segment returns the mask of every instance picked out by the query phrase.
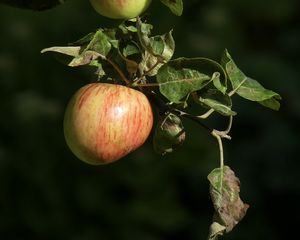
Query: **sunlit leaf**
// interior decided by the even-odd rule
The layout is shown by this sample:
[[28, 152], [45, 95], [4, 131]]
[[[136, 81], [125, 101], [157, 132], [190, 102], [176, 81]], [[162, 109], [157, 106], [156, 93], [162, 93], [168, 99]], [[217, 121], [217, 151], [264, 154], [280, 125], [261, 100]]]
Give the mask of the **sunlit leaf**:
[[267, 107], [278, 110], [280, 106], [279, 100], [281, 99], [280, 95], [270, 90], [264, 88], [260, 83], [255, 80], [248, 77], [238, 68], [233, 60], [227, 50], [226, 50], [221, 60], [222, 64], [225, 69], [229, 79], [231, 82], [233, 89], [236, 89], [236, 93], [240, 96], [244, 98], [252, 101], [256, 101]]
[[41, 53], [52, 52], [63, 54], [74, 57], [78, 56], [80, 52], [81, 48], [80, 46], [70, 46], [68, 47], [58, 46], [56, 47], [52, 47], [41, 50]]
[[104, 56], [106, 56], [109, 52], [110, 51], [112, 46], [111, 45], [110, 40], [107, 36], [107, 35], [103, 33], [103, 30], [98, 30], [94, 35], [93, 37], [85, 49], [85, 51], [86, 51], [90, 50], [98, 53]]
[[205, 58], [180, 58], [171, 61], [163, 66], [158, 72], [157, 77], [157, 81], [160, 86], [160, 92], [167, 98], [172, 102], [178, 103], [189, 94], [193, 92], [201, 89], [214, 79], [216, 75], [216, 68], [209, 63]]

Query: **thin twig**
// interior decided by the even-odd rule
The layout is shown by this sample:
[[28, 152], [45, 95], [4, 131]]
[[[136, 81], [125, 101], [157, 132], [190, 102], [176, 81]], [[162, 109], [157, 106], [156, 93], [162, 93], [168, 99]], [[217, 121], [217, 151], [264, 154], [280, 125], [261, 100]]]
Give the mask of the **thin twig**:
[[166, 104], [155, 92], [151, 91], [148, 94], [149, 97], [152, 101], [159, 109], [161, 113], [161, 114], [165, 114], [172, 113], [178, 116], [187, 118], [197, 123], [207, 130], [211, 133], [214, 131], [212, 128], [203, 123], [201, 119], [200, 119], [196, 116], [190, 114], [178, 109], [174, 108], [169, 105]]
[[142, 74], [139, 78], [133, 81], [133, 84], [137, 84], [142, 80], [144, 79], [146, 75], [152, 71], [154, 68], [155, 70], [156, 65], [157, 67], [159, 63], [160, 64], [161, 62], [158, 58], [157, 61], [151, 68], [144, 72]]
[[158, 87], [161, 85], [158, 83], [145, 83], [139, 84], [133, 83], [132, 86], [137, 87]]

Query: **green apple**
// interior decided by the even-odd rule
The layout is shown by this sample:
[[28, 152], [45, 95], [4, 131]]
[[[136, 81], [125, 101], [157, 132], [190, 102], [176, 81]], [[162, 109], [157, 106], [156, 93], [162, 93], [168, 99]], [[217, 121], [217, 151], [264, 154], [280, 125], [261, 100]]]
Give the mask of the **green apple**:
[[100, 14], [106, 17], [114, 19], [130, 19], [136, 17], [146, 10], [150, 4], [152, 0], [90, 0], [91, 3], [95, 10]]
[[93, 83], [84, 86], [77, 91], [71, 99], [66, 109], [64, 120], [64, 133], [67, 144], [73, 153], [81, 160], [87, 163], [94, 165], [104, 164], [113, 162], [123, 157], [141, 146], [149, 136], [153, 123], [153, 115], [151, 106], [147, 98], [142, 92], [121, 85], [102, 83]]

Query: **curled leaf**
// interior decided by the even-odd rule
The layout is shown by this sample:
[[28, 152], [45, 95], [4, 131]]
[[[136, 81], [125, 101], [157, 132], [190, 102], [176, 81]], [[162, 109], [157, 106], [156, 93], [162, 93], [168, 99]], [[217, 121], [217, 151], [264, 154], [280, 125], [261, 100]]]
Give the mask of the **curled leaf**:
[[213, 222], [210, 227], [209, 231], [209, 235], [208, 240], [217, 240], [220, 235], [221, 237], [224, 233], [226, 229], [226, 227], [222, 225], [217, 222]]
[[141, 44], [144, 49], [144, 53], [140, 65], [144, 72], [147, 72], [147, 76], [152, 76], [156, 75], [158, 70], [162, 67], [164, 63], [168, 62], [172, 57], [174, 53], [175, 47], [175, 42], [172, 35], [172, 31], [169, 31], [168, 33], [161, 35], [150, 37], [152, 25], [147, 24], [143, 23], [138, 19], [137, 24], [138, 34], [139, 40]]
[[79, 46], [69, 46], [65, 47], [61, 46], [58, 46], [54, 47], [46, 48], [42, 50], [41, 49], [41, 53], [52, 52], [63, 54], [69, 56], [75, 57], [79, 55], [80, 53], [81, 47]]
[[214, 169], [208, 176], [208, 180], [210, 181], [210, 193], [213, 203], [215, 211], [216, 218], [216, 222], [226, 227], [226, 232], [230, 232], [242, 219], [245, 215], [250, 205], [244, 203], [240, 198], [239, 194], [240, 190], [240, 182], [233, 172], [227, 165], [223, 169], [219, 168]]
[[155, 151], [160, 154], [164, 154], [172, 152], [172, 151], [183, 143], [185, 139], [185, 131], [180, 118], [174, 114], [170, 113], [159, 121], [155, 130], [153, 142], [154, 148]]
[[223, 94], [219, 91], [216, 89], [208, 89], [207, 91], [202, 94], [196, 94], [197, 98], [196, 102], [201, 104], [207, 107], [208, 108], [214, 109], [214, 110], [222, 115], [227, 116], [232, 116], [236, 115], [236, 112], [231, 109], [232, 107], [232, 103], [231, 98], [227, 95], [229, 94]]

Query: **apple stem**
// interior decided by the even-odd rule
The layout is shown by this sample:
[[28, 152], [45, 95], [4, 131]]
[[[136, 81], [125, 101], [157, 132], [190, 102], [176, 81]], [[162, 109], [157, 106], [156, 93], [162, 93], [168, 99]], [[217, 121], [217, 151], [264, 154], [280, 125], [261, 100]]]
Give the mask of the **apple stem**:
[[117, 64], [116, 64], [108, 58], [105, 58], [105, 59], [116, 71], [119, 75], [122, 80], [127, 84], [125, 85], [131, 85], [131, 83], [126, 77], [122, 71]]

